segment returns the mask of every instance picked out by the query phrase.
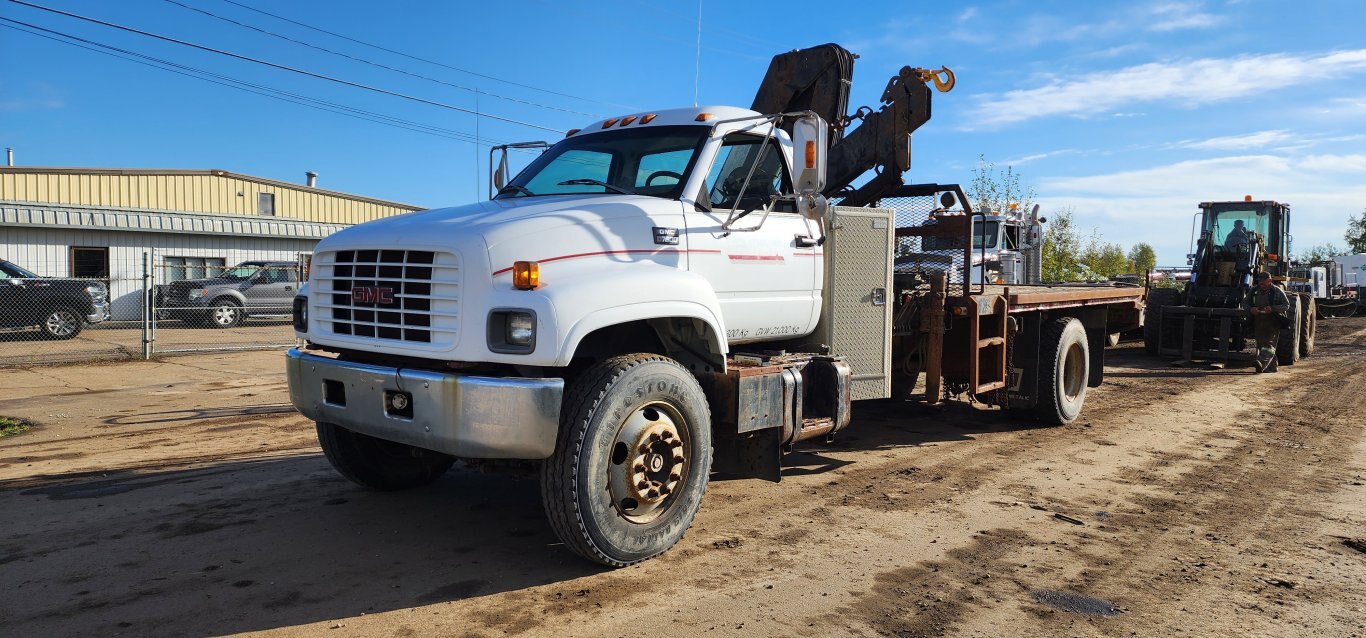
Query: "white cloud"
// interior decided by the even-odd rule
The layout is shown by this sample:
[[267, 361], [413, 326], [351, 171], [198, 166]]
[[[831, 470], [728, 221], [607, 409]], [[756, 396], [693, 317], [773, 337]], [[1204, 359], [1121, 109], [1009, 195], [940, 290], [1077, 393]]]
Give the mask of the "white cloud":
[[1270, 54], [1220, 58], [1206, 58], [1177, 62], [1155, 62], [1109, 71], [1098, 71], [1070, 79], [1049, 78], [1044, 86], [974, 96], [976, 103], [967, 118], [972, 127], [996, 127], [1043, 117], [1060, 116], [1086, 117], [1141, 103], [1170, 102], [1180, 106], [1192, 107], [1304, 84], [1339, 78], [1366, 71], [1366, 48], [1315, 55]]
[[1008, 166], [1017, 167], [1032, 162], [1052, 157], [1074, 154], [1080, 152], [1075, 149], [1062, 149], [1058, 150], [1024, 156], [1019, 158], [1005, 160], [999, 163]]
[[1366, 207], [1366, 185], [1358, 177], [1366, 172], [1366, 154], [1316, 155], [1292, 157], [1256, 154], [1177, 162], [1167, 165], [1101, 175], [1044, 179], [1039, 182], [1038, 191], [1047, 195], [1038, 199], [1044, 209], [1052, 212], [1071, 205], [1081, 228], [1097, 227], [1106, 240], [1130, 245], [1141, 240], [1155, 246], [1163, 265], [1180, 265], [1189, 248], [1192, 219], [1202, 201], [1240, 200], [1244, 195], [1284, 202], [1292, 206], [1292, 230], [1295, 251], [1326, 242], [1341, 244], [1347, 216]]
[[1215, 137], [1203, 140], [1186, 140], [1171, 144], [1168, 148], [1183, 148], [1205, 150], [1244, 150], [1268, 147], [1272, 145], [1295, 140], [1295, 136], [1291, 135], [1288, 130], [1270, 130], [1240, 135]]
[[1200, 3], [1186, 2], [1165, 2], [1148, 8], [1150, 22], [1145, 26], [1148, 30], [1162, 32], [1198, 28], [1209, 28], [1222, 22], [1222, 17], [1202, 11]]

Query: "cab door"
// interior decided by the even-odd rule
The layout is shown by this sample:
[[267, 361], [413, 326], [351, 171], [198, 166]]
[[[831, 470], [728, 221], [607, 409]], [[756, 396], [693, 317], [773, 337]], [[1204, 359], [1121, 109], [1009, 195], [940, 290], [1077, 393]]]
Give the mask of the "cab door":
[[[736, 343], [803, 336], [814, 328], [820, 303], [821, 251], [811, 236], [816, 233], [788, 202], [781, 202], [765, 217], [764, 208], [769, 207], [773, 195], [791, 193], [791, 181], [785, 156], [775, 138], [765, 143], [763, 136], [735, 132], [724, 138], [707, 172], [703, 190], [712, 210], [691, 212], [686, 215], [690, 269], [709, 280], [718, 297], [729, 342]], [[747, 188], [740, 192], [757, 156], [758, 162]], [[734, 217], [729, 232], [722, 225]]]

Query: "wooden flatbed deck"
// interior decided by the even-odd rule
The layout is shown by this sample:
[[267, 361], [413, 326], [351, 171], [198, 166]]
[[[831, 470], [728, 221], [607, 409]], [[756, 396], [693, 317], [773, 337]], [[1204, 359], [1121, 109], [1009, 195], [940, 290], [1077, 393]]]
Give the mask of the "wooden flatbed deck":
[[1067, 285], [1047, 286], [1029, 285], [1004, 286], [1000, 285], [987, 285], [983, 295], [1002, 296], [1006, 298], [1010, 312], [1025, 312], [1035, 310], [1102, 305], [1129, 304], [1136, 306], [1143, 301], [1145, 289], [1141, 287], [1131, 287]]

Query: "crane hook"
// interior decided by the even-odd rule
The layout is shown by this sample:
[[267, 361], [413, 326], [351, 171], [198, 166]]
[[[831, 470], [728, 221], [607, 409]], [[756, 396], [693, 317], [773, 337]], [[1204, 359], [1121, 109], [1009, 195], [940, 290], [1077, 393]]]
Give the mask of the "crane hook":
[[942, 93], [946, 93], [952, 90], [956, 84], [956, 77], [954, 73], [944, 65], [938, 70], [921, 69], [919, 68], [915, 69], [916, 74], [922, 82], [932, 82], [937, 90]]

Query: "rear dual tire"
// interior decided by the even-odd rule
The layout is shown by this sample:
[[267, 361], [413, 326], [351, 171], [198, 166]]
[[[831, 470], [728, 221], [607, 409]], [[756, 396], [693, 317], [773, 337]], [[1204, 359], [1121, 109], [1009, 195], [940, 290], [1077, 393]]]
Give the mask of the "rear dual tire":
[[1041, 330], [1039, 372], [1035, 415], [1041, 422], [1052, 425], [1063, 425], [1071, 422], [1079, 416], [1082, 410], [1088, 385], [1090, 360], [1087, 334], [1081, 322], [1073, 318], [1059, 318], [1045, 324]]

